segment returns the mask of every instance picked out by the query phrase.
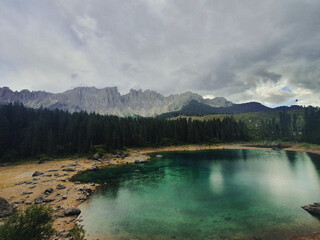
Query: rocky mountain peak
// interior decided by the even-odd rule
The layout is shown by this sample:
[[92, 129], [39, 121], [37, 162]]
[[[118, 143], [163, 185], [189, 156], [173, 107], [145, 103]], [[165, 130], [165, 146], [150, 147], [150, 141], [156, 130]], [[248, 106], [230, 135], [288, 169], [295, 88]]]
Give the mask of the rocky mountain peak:
[[216, 107], [225, 107], [233, 104], [222, 97], [213, 99], [204, 99], [201, 95], [189, 91], [184, 93], [172, 95], [166, 97], [155, 91], [148, 90], [142, 91], [141, 89], [137, 90], [131, 89], [128, 94], [121, 95], [119, 92], [117, 87], [108, 87], [100, 89], [93, 87], [79, 87], [60, 93], [56, 94], [38, 91], [36, 92], [31, 92], [27, 90], [18, 91], [14, 92], [7, 87], [0, 88], [0, 103], [6, 103], [18, 101], [29, 107], [38, 108], [41, 106], [51, 109], [55, 109], [56, 108], [72, 112], [79, 111], [96, 112], [102, 114], [111, 114], [121, 116], [141, 115], [142, 116], [155, 116], [166, 112], [178, 110], [193, 100]]

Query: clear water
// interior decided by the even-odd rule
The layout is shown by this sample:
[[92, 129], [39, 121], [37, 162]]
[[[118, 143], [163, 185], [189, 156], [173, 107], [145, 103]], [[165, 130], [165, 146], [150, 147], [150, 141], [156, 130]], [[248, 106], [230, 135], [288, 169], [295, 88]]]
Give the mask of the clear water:
[[295, 152], [264, 150], [215, 150], [213, 151], [181, 152], [163, 153], [164, 158], [159, 160], [153, 160], [146, 164], [137, 164], [106, 168], [96, 172], [92, 172], [81, 175], [79, 179], [90, 182], [108, 183], [106, 187], [99, 192], [94, 194], [90, 200], [81, 206], [84, 226], [89, 239], [238, 239], [283, 239], [296, 234], [307, 234], [316, 231], [320, 231], [320, 223], [318, 219], [302, 209], [301, 205], [320, 201], [320, 156]]

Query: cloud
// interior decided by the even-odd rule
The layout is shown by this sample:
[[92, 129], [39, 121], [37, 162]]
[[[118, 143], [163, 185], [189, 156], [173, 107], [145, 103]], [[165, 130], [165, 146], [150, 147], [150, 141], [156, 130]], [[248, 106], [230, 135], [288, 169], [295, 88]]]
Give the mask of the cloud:
[[[297, 98], [304, 104], [320, 105], [320, 44], [320, 11], [320, 2], [316, 0], [299, 1], [295, 0], [271, 1], [261, 1], [247, 0], [241, 1], [199, 0], [163, 0], [155, 1], [143, 0], [121, 1], [115, 0], [49, 1], [0, 0], [0, 62], [1, 84], [16, 90], [25, 89], [59, 92], [78, 86], [94, 86], [98, 87], [117, 86], [123, 92], [128, 92], [130, 88], [136, 88], [156, 90], [165, 95], [187, 91], [192, 91], [211, 96], [224, 96], [229, 100], [237, 102], [258, 101], [268, 104], [278, 104], [285, 103]], [[291, 91], [282, 91], [282, 87], [288, 87]]]

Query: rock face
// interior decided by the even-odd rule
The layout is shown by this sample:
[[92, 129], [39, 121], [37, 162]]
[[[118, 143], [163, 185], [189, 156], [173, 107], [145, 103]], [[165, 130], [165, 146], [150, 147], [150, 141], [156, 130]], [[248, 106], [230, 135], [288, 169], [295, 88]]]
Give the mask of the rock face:
[[122, 95], [119, 93], [117, 87], [111, 87], [100, 89], [93, 87], [80, 87], [62, 93], [54, 94], [41, 91], [31, 92], [27, 90], [17, 91], [13, 91], [6, 87], [0, 88], [0, 103], [8, 103], [17, 101], [23, 103], [26, 107], [38, 108], [42, 106], [51, 109], [58, 109], [67, 110], [71, 112], [83, 111], [100, 113], [101, 114], [111, 114], [121, 116], [131, 116], [135, 115], [146, 116], [153, 116], [168, 112], [180, 110], [183, 106], [187, 104], [192, 100], [207, 104], [213, 107], [225, 107], [230, 106], [233, 104], [222, 97], [218, 97], [213, 99], [205, 99], [199, 94], [188, 92], [181, 94], [171, 95], [166, 97], [154, 91], [147, 90], [145, 91], [131, 89], [128, 94]]
[[320, 215], [320, 203], [315, 203], [313, 204], [309, 204], [301, 207], [305, 210], [312, 214]]
[[13, 209], [13, 206], [10, 204], [9, 204], [7, 200], [1, 197], [0, 198], [0, 218], [6, 217], [10, 214]]

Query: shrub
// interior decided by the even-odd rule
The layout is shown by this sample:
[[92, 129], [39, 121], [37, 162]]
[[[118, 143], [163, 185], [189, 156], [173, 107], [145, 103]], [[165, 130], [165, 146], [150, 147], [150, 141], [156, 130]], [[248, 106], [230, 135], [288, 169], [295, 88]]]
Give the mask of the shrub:
[[75, 224], [72, 230], [70, 231], [71, 237], [72, 240], [83, 240], [85, 236], [85, 231], [81, 225]]
[[4, 224], [0, 226], [0, 240], [22, 240], [20, 239], [28, 240], [36, 240], [49, 239], [53, 235], [55, 231], [52, 227], [53, 222], [52, 215], [52, 209], [49, 207], [41, 205], [32, 205], [23, 212], [15, 210]]

